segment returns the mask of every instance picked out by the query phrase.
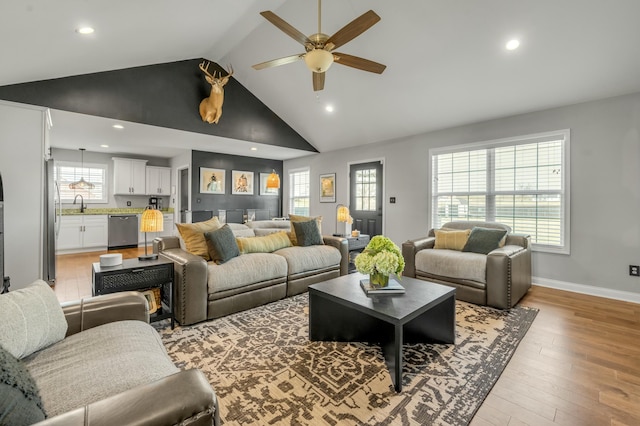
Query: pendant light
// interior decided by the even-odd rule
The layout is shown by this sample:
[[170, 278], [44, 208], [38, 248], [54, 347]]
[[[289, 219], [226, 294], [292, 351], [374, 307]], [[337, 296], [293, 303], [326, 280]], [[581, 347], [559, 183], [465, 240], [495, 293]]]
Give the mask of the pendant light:
[[84, 154], [85, 148], [78, 148], [81, 152], [81, 177], [79, 181], [73, 182], [69, 184], [69, 188], [75, 190], [89, 190], [95, 188], [95, 184], [85, 181], [82, 175], [84, 168]]

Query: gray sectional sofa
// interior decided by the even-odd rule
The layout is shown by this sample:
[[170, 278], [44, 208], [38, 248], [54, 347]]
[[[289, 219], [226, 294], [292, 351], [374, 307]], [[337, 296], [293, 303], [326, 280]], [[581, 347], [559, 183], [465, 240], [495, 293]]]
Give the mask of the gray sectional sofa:
[[[188, 325], [234, 313], [307, 291], [308, 285], [348, 274], [348, 244], [346, 239], [323, 235], [324, 245], [286, 247], [272, 252], [242, 254], [222, 264], [217, 264], [185, 250], [179, 237], [163, 237], [154, 239], [154, 252], [174, 262], [175, 271], [174, 292], [175, 319], [182, 325]], [[259, 221], [246, 224], [229, 224], [235, 235], [241, 237], [261, 236], [290, 229], [291, 224], [287, 221]]]

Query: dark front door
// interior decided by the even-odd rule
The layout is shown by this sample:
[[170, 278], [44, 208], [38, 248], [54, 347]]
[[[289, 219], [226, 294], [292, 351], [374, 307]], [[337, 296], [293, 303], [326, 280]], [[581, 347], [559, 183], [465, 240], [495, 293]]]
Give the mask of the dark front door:
[[382, 234], [382, 192], [383, 168], [381, 162], [372, 162], [368, 163], [354, 164], [350, 166], [350, 213], [354, 220], [353, 229], [357, 229], [363, 234], [367, 234], [373, 236]]

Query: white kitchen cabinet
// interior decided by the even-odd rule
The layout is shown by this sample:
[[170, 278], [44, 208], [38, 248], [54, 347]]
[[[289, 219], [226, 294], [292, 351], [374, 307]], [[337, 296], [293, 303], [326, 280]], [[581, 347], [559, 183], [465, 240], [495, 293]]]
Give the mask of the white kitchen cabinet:
[[146, 191], [146, 160], [129, 159], [113, 157], [114, 165], [114, 195], [145, 195]]
[[171, 168], [166, 167], [148, 166], [146, 168], [146, 191], [147, 195], [155, 195], [166, 196], [170, 195], [171, 175]]
[[61, 217], [59, 234], [57, 239], [56, 248], [57, 251], [71, 250], [98, 249], [104, 249], [108, 244], [108, 222], [107, 215], [66, 215]]

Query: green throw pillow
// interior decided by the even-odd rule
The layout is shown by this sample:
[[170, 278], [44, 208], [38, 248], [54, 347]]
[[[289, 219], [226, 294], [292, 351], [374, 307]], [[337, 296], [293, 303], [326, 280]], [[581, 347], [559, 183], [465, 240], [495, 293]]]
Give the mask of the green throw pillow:
[[507, 231], [502, 229], [494, 229], [478, 227], [474, 227], [471, 232], [465, 245], [462, 251], [465, 252], [471, 252], [483, 254], [487, 254], [492, 251], [498, 248], [502, 238], [506, 235]]
[[246, 237], [237, 237], [236, 239], [240, 252], [244, 254], [249, 253], [270, 253], [279, 249], [289, 247], [292, 245], [290, 240], [285, 231], [279, 231], [266, 236]]
[[231, 259], [240, 255], [240, 252], [233, 232], [227, 223], [219, 229], [204, 233], [207, 244], [209, 256], [216, 264], [223, 264]]
[[305, 246], [320, 245], [324, 244], [323, 240], [321, 235], [316, 221], [311, 219], [310, 221], [298, 222], [291, 222], [295, 230], [297, 241], [297, 246]]
[[32, 377], [24, 365], [10, 353], [0, 346], [0, 425], [29, 425], [43, 420], [46, 418], [38, 389]]

